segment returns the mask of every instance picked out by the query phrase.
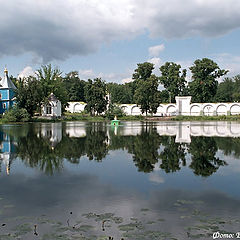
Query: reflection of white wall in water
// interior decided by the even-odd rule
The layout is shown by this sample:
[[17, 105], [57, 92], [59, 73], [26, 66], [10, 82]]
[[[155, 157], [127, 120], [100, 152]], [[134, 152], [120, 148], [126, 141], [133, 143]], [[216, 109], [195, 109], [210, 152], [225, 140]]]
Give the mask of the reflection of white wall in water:
[[[240, 103], [191, 103], [191, 96], [182, 96], [180, 97], [176, 97], [176, 104], [162, 104], [158, 107], [157, 112], [154, 116], [161, 116], [184, 115], [188, 115], [195, 116], [204, 115], [208, 116], [219, 115], [226, 115], [230, 114], [233, 115], [240, 114]], [[121, 104], [119, 105], [126, 114], [127, 115], [141, 115], [141, 109], [135, 104]], [[69, 102], [69, 106], [65, 109], [72, 113], [78, 113], [83, 111], [87, 103], [79, 102]]]
[[[240, 137], [240, 124], [236, 122], [211, 121], [213, 122], [161, 122], [155, 123], [154, 127], [160, 136], [176, 136], [175, 141], [181, 143], [191, 143], [191, 136], [199, 136], [214, 137], [212, 136], [221, 137]], [[107, 131], [113, 131], [117, 134], [124, 136], [135, 136], [140, 135], [142, 131], [147, 130], [148, 132], [149, 127], [144, 124], [136, 122], [126, 122], [123, 126], [115, 127], [115, 129], [111, 127], [107, 128]], [[86, 126], [82, 125], [74, 124], [76, 125], [72, 125], [66, 126], [66, 133], [71, 137], [86, 137]], [[107, 132], [108, 137], [110, 138], [110, 134]]]

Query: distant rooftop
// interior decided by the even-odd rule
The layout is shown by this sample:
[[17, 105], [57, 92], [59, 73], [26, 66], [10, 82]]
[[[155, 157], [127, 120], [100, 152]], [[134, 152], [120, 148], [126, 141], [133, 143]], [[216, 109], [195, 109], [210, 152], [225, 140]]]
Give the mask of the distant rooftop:
[[52, 93], [51, 93], [48, 98], [49, 101], [58, 101], [57, 97]]

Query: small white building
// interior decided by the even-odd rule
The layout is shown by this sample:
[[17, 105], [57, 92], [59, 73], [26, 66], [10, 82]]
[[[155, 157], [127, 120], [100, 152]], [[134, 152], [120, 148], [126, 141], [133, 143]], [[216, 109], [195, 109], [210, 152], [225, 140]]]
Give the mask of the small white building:
[[61, 117], [62, 112], [61, 111], [61, 103], [53, 93], [51, 93], [48, 98], [47, 102], [42, 105], [42, 116], [49, 117]]

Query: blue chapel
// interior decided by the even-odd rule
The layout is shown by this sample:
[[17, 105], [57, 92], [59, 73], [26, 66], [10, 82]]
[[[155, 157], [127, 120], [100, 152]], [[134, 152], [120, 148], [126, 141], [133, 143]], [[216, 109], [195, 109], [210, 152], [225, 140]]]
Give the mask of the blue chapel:
[[0, 82], [0, 114], [2, 114], [7, 110], [14, 105], [15, 102], [14, 95], [15, 97], [16, 87], [8, 76], [8, 71], [5, 67], [4, 74], [4, 76], [2, 80]]

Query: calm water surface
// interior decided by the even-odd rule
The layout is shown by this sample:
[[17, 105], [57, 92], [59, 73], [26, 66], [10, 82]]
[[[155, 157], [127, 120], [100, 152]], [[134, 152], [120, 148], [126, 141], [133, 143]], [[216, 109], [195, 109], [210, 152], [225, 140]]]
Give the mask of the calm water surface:
[[114, 240], [155, 239], [212, 239], [213, 232], [234, 233], [240, 231], [240, 124], [235, 122], [158, 122], [154, 123], [124, 122], [120, 127], [113, 127], [105, 123], [69, 122], [65, 123], [43, 123], [0, 126], [0, 164], [1, 168], [0, 177], [0, 239], [43, 240], [62, 239], [90, 239], [107, 240], [111, 236]]

